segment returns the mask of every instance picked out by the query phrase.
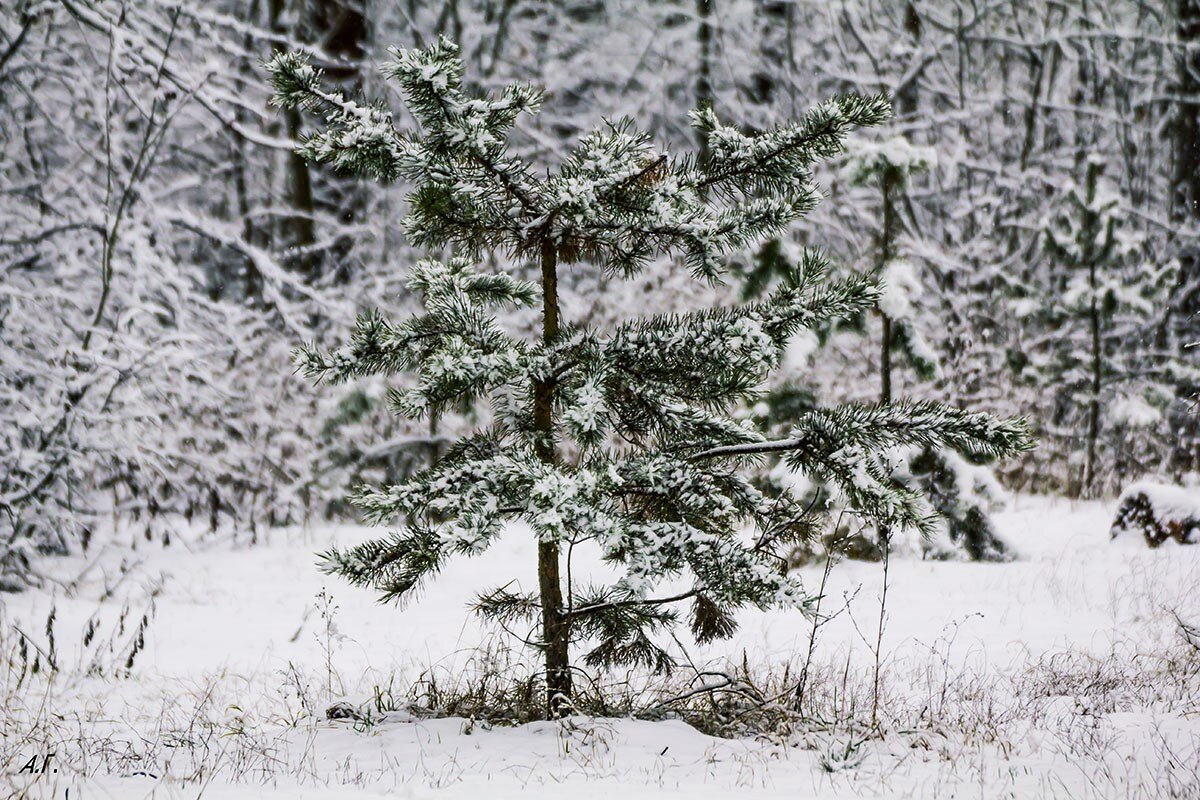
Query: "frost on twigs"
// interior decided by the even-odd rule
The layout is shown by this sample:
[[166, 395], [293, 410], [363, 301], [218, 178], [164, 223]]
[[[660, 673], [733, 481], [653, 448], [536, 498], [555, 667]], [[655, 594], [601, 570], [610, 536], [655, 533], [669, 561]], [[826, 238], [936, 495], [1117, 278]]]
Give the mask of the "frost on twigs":
[[[407, 597], [455, 556], [478, 555], [495, 542], [510, 522], [523, 521], [537, 540], [568, 552], [560, 632], [589, 648], [584, 661], [595, 668], [634, 663], [665, 670], [672, 660], [655, 638], [681, 620], [681, 603], [697, 640], [729, 636], [739, 607], [808, 609], [813, 598], [785, 567], [791, 546], [814, 535], [825, 512], [788, 493], [764, 494], [749, 469], [756, 461], [780, 461], [838, 487], [852, 512], [891, 525], [925, 526], [919, 498], [895, 482], [880, 460], [898, 444], [932, 444], [1001, 457], [1029, 445], [1023, 424], [926, 404], [819, 409], [796, 421], [789, 438], [772, 441], [738, 410], [760, 394], [794, 335], [871, 310], [881, 298], [878, 286], [862, 276], [832, 282], [823, 256], [804, 252], [779, 289], [754, 303], [678, 314], [645, 316], [604, 331], [548, 320], [557, 310], [553, 281], [536, 286], [477, 267], [483, 251], [538, 258], [543, 276], [584, 259], [619, 275], [634, 274], [660, 255], [678, 257], [700, 280], [720, 280], [729, 253], [783, 232], [820, 197], [809, 168], [842, 151], [848, 131], [883, 121], [890, 112], [885, 98], [847, 96], [819, 105], [798, 122], [751, 136], [718, 121], [710, 110], [692, 116], [708, 143], [705, 159], [668, 154], [630, 120], [605, 122], [548, 171], [511, 155], [507, 138], [521, 114], [537, 113], [541, 93], [522, 85], [479, 98], [465, 92], [457, 47], [443, 39], [427, 50], [397, 50], [385, 73], [396, 82], [420, 130], [396, 131], [388, 113], [324, 89], [302, 55], [281, 55], [270, 63], [280, 104], [321, 109], [328, 122], [301, 149], [310, 159], [376, 178], [402, 178], [412, 186], [404, 227], [414, 244], [456, 249], [455, 258], [416, 263], [409, 286], [425, 300], [423, 313], [398, 323], [366, 312], [345, 345], [329, 353], [312, 344], [296, 352], [297, 369], [314, 380], [335, 383], [375, 375], [406, 375], [406, 388], [393, 394], [396, 412], [412, 417], [435, 413], [465, 398], [492, 404], [489, 425], [449, 448], [435, 463], [401, 484], [363, 488], [354, 499], [370, 522], [396, 526], [390, 535], [323, 556], [325, 568], [390, 599]], [[540, 617], [545, 599], [497, 575], [500, 588], [482, 591], [475, 610], [506, 626]], [[499, 324], [498, 308], [530, 304], [543, 306], [548, 316], [543, 338], [516, 338]], [[608, 586], [571, 583], [569, 554], [586, 547], [617, 568], [617, 576]]]

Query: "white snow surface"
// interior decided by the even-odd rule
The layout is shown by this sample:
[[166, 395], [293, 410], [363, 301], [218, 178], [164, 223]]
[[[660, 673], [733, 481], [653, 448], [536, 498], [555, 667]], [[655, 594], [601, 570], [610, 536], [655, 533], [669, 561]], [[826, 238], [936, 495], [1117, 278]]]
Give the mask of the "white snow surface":
[[[29, 798], [143, 798], [443, 798], [601, 797], [774, 798], [911, 797], [1200, 797], [1200, 698], [1139, 691], [1148, 659], [1192, 657], [1180, 643], [1175, 616], [1200, 621], [1200, 547], [1146, 548], [1140, 541], [1107, 539], [1114, 505], [1019, 497], [998, 519], [1000, 531], [1022, 556], [1013, 563], [987, 564], [896, 558], [890, 566], [882, 656], [885, 691], [906, 707], [940, 709], [938, 692], [978, 697], [953, 706], [972, 720], [914, 714], [928, 723], [885, 722], [878, 737], [821, 726], [760, 738], [715, 739], [680, 721], [590, 717], [506, 727], [393, 712], [367, 730], [324, 719], [323, 708], [335, 699], [366, 702], [374, 685], [404, 685], [423, 671], [451, 684], [479, 664], [477, 646], [498, 637], [468, 617], [472, 593], [516, 579], [532, 587], [536, 549], [528, 529], [514, 528], [484, 556], [453, 563], [412, 602], [399, 609], [316, 571], [314, 551], [359, 540], [378, 531], [348, 526], [270, 531], [257, 547], [242, 549], [185, 537], [166, 548], [142, 541], [136, 564], [115, 554], [56, 561], [59, 587], [3, 597], [4, 636], [15, 625], [39, 643], [53, 606], [60, 672], [54, 690], [9, 697], [11, 719], [19, 718], [21, 705], [62, 716], [77, 735], [56, 742], [55, 774], [15, 774], [38, 745], [11, 741], [5, 780]], [[880, 564], [842, 562], [831, 571], [823, 609], [843, 612], [819, 630], [814, 663], [832, 674], [870, 674], [882, 575]], [[697, 665], [747, 664], [763, 669], [803, 660], [812, 624], [797, 613], [746, 613], [734, 639], [701, 647], [682, 641]], [[102, 640], [125, 605], [138, 615], [158, 585], [145, 645], [129, 677], [86, 676], [80, 633], [94, 616]], [[819, 565], [800, 571], [810, 592], [821, 583]], [[1084, 664], [1087, 680], [1068, 678], [1069, 664]], [[1103, 695], [1091, 688], [1107, 674], [1117, 676]], [[316, 700], [305, 709], [299, 685]]]

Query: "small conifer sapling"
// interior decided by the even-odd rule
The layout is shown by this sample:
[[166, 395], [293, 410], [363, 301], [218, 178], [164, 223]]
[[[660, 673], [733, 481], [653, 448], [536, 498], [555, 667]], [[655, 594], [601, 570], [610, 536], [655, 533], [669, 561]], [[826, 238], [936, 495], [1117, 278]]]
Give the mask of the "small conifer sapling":
[[[297, 366], [313, 380], [336, 383], [371, 375], [408, 375], [408, 386], [391, 394], [396, 413], [420, 419], [469, 398], [490, 405], [489, 424], [449, 447], [433, 465], [400, 484], [363, 488], [354, 499], [369, 521], [396, 525], [388, 536], [323, 555], [326, 570], [401, 599], [454, 557], [481, 554], [511, 522], [524, 521], [537, 539], [538, 586], [519, 592], [503, 577], [479, 594], [475, 609], [492, 620], [536, 622], [545, 665], [546, 714], [557, 717], [572, 710], [573, 645], [587, 647], [582, 663], [593, 669], [632, 664], [668, 669], [672, 660], [655, 638], [686, 615], [697, 640], [729, 636], [739, 607], [806, 609], [813, 598], [785, 567], [787, 552], [819, 526], [822, 511], [785, 493], [767, 498], [747, 474], [754, 463], [774, 458], [835, 488], [852, 512], [891, 526], [929, 526], [928, 508], [918, 494], [892, 481], [881, 456], [893, 446], [929, 444], [1001, 457], [1029, 446], [1025, 424], [927, 403], [819, 408], [797, 417], [788, 436], [771, 440], [736, 413], [763, 385], [791, 336], [824, 321], [861, 314], [878, 302], [878, 287], [864, 276], [831, 283], [822, 256], [809, 252], [782, 287], [758, 301], [679, 314], [657, 314], [598, 331], [562, 318], [558, 298], [559, 271], [589, 261], [620, 277], [636, 274], [656, 259], [679, 258], [700, 280], [719, 281], [729, 254], [781, 234], [820, 199], [809, 167], [840, 152], [848, 131], [884, 121], [890, 112], [886, 97], [845, 96], [820, 104], [795, 123], [750, 136], [720, 122], [710, 109], [693, 112], [691, 121], [706, 142], [703, 158], [671, 155], [628, 120], [603, 124], [552, 166], [530, 164], [509, 152], [509, 136], [521, 115], [537, 113], [542, 93], [527, 85], [511, 85], [492, 97], [467, 93], [458, 47], [443, 39], [424, 50], [395, 50], [384, 72], [397, 84], [419, 130], [397, 130], [386, 107], [361, 103], [328, 88], [303, 53], [282, 53], [269, 62], [279, 106], [311, 108], [327, 122], [299, 148], [304, 157], [340, 171], [412, 186], [404, 229], [411, 244], [455, 254], [413, 265], [409, 287], [424, 298], [423, 314], [398, 322], [363, 313], [346, 345], [329, 353], [308, 345], [297, 351]], [[619, 569], [621, 577], [608, 585], [567, 584], [563, 552], [587, 546]], [[501, 329], [498, 310], [519, 305], [541, 306], [541, 335], [525, 341]], [[485, 252], [535, 265], [536, 282], [478, 268]], [[664, 580], [687, 588], [659, 594]]]

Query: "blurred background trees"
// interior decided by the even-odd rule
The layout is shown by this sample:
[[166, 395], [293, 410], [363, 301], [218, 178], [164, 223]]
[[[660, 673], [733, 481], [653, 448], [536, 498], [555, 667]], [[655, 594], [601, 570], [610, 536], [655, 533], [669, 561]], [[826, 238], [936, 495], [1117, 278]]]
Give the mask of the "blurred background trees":
[[[554, 102], [516, 140], [522, 156], [536, 161], [607, 117], [633, 116], [673, 148], [696, 146], [683, 112], [702, 103], [760, 129], [794, 116], [819, 98], [845, 91], [893, 93], [898, 117], [853, 156], [818, 175], [832, 198], [771, 253], [745, 253], [747, 279], [769, 283], [771, 259], [808, 240], [827, 244], [841, 269], [894, 272], [906, 305], [899, 330], [885, 313], [823, 334], [797, 350], [791, 381], [771, 397], [820, 403], [879, 398], [885, 365], [890, 396], [936, 399], [1032, 419], [1042, 445], [1000, 476], [1010, 488], [1100, 496], [1147, 472], [1175, 478], [1198, 467], [1200, 436], [1191, 406], [1200, 381], [1191, 344], [1200, 333], [1200, 0], [1060, 0], [1049, 2], [954, 0], [396, 0], [14, 0], [0, 7], [0, 556], [7, 584], [37, 579], [31, 556], [85, 542], [91, 528], [116, 516], [138, 520], [148, 537], [165, 536], [181, 517], [252, 538], [260, 527], [338, 513], [348, 484], [403, 474], [424, 460], [473, 408], [406, 429], [380, 408], [387, 387], [367, 381], [320, 397], [291, 373], [288, 351], [301, 340], [331, 337], [330, 323], [369, 306], [398, 314], [411, 302], [400, 289], [415, 252], [397, 229], [405, 187], [369, 185], [311, 170], [291, 149], [313, 120], [269, 108], [261, 61], [277, 49], [305, 48], [346, 91], [367, 90], [387, 45], [420, 46], [442, 33], [461, 43], [470, 76], [489, 88], [520, 79], [543, 85]], [[587, 264], [563, 277], [564, 314], [596, 324], [622, 319], [633, 302], [661, 307], [732, 300], [748, 286], [692, 287], [680, 266], [665, 260], [632, 284], [612, 284]], [[515, 314], [511, 326], [530, 329], [534, 320]], [[862, 153], [877, 154], [866, 180]]]

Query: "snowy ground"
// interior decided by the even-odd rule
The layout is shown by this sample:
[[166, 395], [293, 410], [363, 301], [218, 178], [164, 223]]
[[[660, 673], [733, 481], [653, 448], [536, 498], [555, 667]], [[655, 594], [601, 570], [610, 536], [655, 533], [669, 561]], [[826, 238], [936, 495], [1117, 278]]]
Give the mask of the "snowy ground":
[[[1022, 558], [1010, 564], [946, 563], [898, 557], [891, 564], [880, 663], [879, 735], [868, 734], [882, 573], [879, 564], [839, 563], [828, 578], [824, 611], [838, 615], [819, 629], [808, 681], [811, 722], [752, 737], [707, 737], [682, 721], [578, 717], [566, 722], [503, 727], [456, 718], [428, 719], [399, 710], [364, 724], [325, 721], [323, 711], [334, 698], [367, 704], [375, 694], [400, 696], [415, 679], [460, 686], [481, 674], [480, 644], [496, 645], [496, 636], [468, 621], [464, 608], [473, 590], [513, 577], [532, 580], [533, 543], [518, 531], [483, 559], [456, 563], [413, 604], [399, 611], [315, 571], [313, 551], [365, 535], [360, 528], [272, 531], [266, 544], [247, 549], [175, 539], [169, 548], [142, 540], [137, 556], [73, 559], [55, 566], [64, 584], [51, 591], [3, 597], [1, 767], [16, 796], [36, 798], [307, 798], [556, 796], [567, 788], [574, 800], [607, 796], [618, 789], [627, 797], [777, 797], [1200, 797], [1200, 655], [1182, 639], [1176, 617], [1200, 622], [1200, 547], [1166, 546], [1151, 552], [1139, 541], [1108, 541], [1112, 503], [1077, 504], [1022, 497], [998, 522]], [[792, 684], [809, 648], [812, 625], [794, 614], [746, 614], [735, 640], [703, 648], [684, 644], [694, 664], [726, 670], [746, 666], [762, 691]], [[55, 677], [27, 672], [38, 648], [60, 666]], [[119, 675], [144, 618], [144, 642], [128, 675]], [[821, 584], [822, 570], [814, 566], [803, 571], [811, 589]], [[635, 675], [638, 689], [663, 688]], [[36, 775], [19, 772], [36, 755]], [[56, 753], [44, 774], [44, 753]]]

